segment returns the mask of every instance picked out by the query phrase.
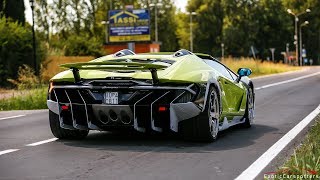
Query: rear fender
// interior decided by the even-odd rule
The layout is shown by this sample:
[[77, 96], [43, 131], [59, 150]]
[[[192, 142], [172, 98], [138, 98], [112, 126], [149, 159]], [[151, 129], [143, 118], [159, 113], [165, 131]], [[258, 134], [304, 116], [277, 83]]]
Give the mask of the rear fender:
[[216, 88], [217, 91], [220, 104], [219, 103], [220, 107], [220, 115], [222, 111], [222, 97], [221, 97], [222, 95], [220, 86], [217, 80], [213, 78], [212, 78], [210, 79], [209, 79], [206, 86], [206, 90], [204, 104], [202, 111], [202, 113], [205, 109], [207, 102], [208, 97], [209, 99], [208, 95], [210, 90], [210, 87], [212, 87]]

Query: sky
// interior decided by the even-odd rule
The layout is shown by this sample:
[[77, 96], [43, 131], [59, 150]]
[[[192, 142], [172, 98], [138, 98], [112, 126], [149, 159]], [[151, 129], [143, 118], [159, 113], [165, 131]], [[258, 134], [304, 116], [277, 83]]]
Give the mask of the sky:
[[188, 0], [174, 0], [174, 3], [177, 7], [179, 9], [183, 12], [185, 12], [185, 8], [187, 4]]
[[31, 10], [29, 2], [29, 0], [24, 0], [25, 7], [25, 11], [26, 21], [30, 23], [31, 25], [32, 23], [32, 17]]
[[[30, 0], [24, 0], [25, 6], [25, 12], [27, 23], [28, 21], [31, 25], [32, 23], [32, 15], [30, 6], [29, 1]], [[187, 4], [188, 0], [174, 0], [174, 2], [175, 6], [183, 12], [185, 12], [185, 8]]]

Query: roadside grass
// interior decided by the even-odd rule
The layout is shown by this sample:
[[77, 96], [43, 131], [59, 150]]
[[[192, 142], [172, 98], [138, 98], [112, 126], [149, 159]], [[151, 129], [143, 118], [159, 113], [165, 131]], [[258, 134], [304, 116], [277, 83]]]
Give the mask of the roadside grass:
[[[238, 59], [230, 58], [225, 58], [222, 62], [235, 72], [239, 69], [239, 68], [244, 67], [250, 68], [253, 72], [254, 73], [250, 76], [253, 77], [260, 76], [264, 75], [280, 73], [284, 72], [293, 71], [301, 69], [300, 67], [288, 65], [287, 64], [277, 63], [268, 62], [266, 61], [262, 63], [261, 60], [254, 60], [251, 58], [242, 58]], [[48, 82], [50, 78], [51, 78], [56, 74], [64, 70], [66, 70], [58, 66], [65, 63], [86, 62], [87, 62], [94, 59], [94, 57], [90, 56], [50, 56], [42, 63], [42, 67], [41, 78], [43, 82]]]
[[14, 94], [9, 98], [0, 99], [0, 111], [11, 110], [26, 110], [41, 109], [45, 109], [47, 108], [46, 101], [46, 97], [48, 88], [46, 87], [42, 87], [42, 88], [27, 90], [29, 91], [23, 94]]
[[62, 64], [68, 63], [83, 62], [87, 62], [91, 60], [95, 59], [95, 57], [89, 56], [48, 56], [48, 58], [42, 63], [41, 78], [43, 82], [48, 82], [53, 76], [62, 71], [67, 69], [65, 69], [58, 67]]
[[255, 60], [248, 58], [235, 59], [231, 58], [226, 58], [221, 62], [223, 63], [236, 73], [239, 68], [245, 68], [243, 67], [249, 68], [251, 69], [253, 73], [250, 77], [255, 77], [264, 75], [280, 73], [284, 72], [293, 71], [301, 69], [300, 67], [279, 63], [275, 63], [264, 61], [266, 62], [262, 62], [259, 60]]
[[[282, 167], [277, 170], [277, 175], [317, 175], [320, 177], [320, 117], [318, 114], [318, 116], [315, 123], [309, 131], [308, 134], [303, 142], [300, 146], [295, 149], [294, 153], [289, 159]], [[300, 179], [319, 179], [317, 178], [297, 178]], [[297, 179], [295, 178], [281, 178], [283, 179]]]

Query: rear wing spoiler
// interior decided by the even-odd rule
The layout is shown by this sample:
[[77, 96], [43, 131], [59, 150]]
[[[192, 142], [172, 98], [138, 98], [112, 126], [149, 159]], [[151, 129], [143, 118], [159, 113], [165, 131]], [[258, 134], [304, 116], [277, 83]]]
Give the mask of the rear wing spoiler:
[[155, 64], [145, 63], [125, 62], [111, 62], [105, 61], [107, 62], [97, 62], [77, 63], [73, 63], [63, 64], [59, 66], [62, 67], [71, 69], [74, 77], [75, 83], [77, 83], [81, 82], [81, 78], [80, 75], [79, 70], [148, 70], [150, 71], [152, 76], [153, 84], [158, 84], [159, 82], [157, 71], [159, 69], [167, 68], [167, 66]]

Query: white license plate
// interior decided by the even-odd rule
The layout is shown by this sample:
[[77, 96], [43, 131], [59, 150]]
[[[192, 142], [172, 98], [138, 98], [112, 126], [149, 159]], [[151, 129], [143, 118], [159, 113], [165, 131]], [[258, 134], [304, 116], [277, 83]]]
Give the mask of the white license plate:
[[104, 97], [104, 102], [107, 104], [118, 104], [118, 92], [105, 92]]

